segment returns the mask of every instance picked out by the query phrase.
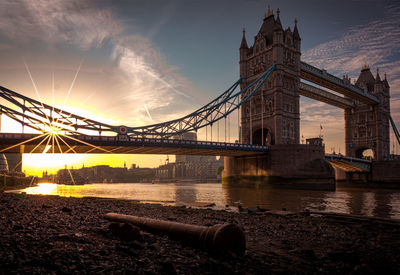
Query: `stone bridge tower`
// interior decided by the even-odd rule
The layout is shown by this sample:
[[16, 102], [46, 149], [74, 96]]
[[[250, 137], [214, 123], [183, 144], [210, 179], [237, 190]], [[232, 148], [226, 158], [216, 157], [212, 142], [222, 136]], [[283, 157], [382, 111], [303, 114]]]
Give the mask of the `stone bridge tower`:
[[292, 31], [288, 28], [283, 30], [279, 16], [279, 8], [276, 13], [276, 19], [273, 13], [269, 8], [265, 16], [262, 25], [258, 33], [254, 38], [254, 44], [249, 47], [247, 43], [244, 30], [240, 48], [240, 75], [242, 79], [241, 88], [245, 88], [249, 84], [255, 80], [271, 66], [275, 63], [277, 65], [276, 69], [257, 93], [247, 102], [241, 107], [241, 125], [240, 142], [247, 144], [272, 145], [275, 144], [299, 144], [299, 122], [300, 118], [299, 111], [300, 56], [301, 55], [300, 48], [301, 41], [297, 27], [297, 20]]
[[390, 148], [389, 126], [390, 106], [390, 88], [385, 74], [384, 80], [381, 80], [378, 69], [375, 78], [372, 74], [369, 67], [365, 64], [363, 67], [355, 85], [363, 89], [367, 92], [373, 94], [379, 99], [379, 103], [375, 105], [368, 105], [355, 100], [355, 108], [345, 110], [345, 133], [346, 155], [350, 157], [356, 157], [361, 158], [364, 151], [368, 149], [372, 149], [374, 156], [374, 160], [384, 160], [389, 158]]

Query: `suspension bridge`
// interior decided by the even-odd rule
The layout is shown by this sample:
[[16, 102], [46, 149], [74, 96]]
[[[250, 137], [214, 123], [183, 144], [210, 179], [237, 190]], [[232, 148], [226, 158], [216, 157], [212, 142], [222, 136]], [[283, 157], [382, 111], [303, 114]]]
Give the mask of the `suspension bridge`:
[[[304, 176], [331, 177], [324, 166], [306, 173], [309, 164], [318, 159], [325, 159], [324, 148], [320, 146], [299, 144], [299, 122], [300, 118], [299, 101], [300, 95], [343, 109], [345, 114], [345, 133], [346, 155], [354, 165], [358, 158], [360, 164], [366, 165], [361, 153], [367, 149], [373, 150], [375, 159], [381, 161], [389, 158], [389, 130], [391, 125], [399, 143], [400, 137], [390, 113], [390, 97], [389, 86], [386, 76], [382, 81], [378, 72], [374, 78], [369, 67], [365, 64], [356, 83], [352, 84], [348, 77], [339, 78], [321, 69], [300, 60], [300, 38], [296, 22], [293, 30], [282, 28], [278, 10], [276, 16], [270, 10], [266, 14], [253, 46], [248, 46], [244, 31], [239, 51], [240, 55], [240, 79], [219, 96], [197, 110], [183, 117], [173, 120], [145, 126], [110, 125], [74, 114], [25, 96], [0, 85], [0, 113], [20, 123], [23, 129], [30, 128], [37, 133], [0, 133], [0, 153], [89, 153], [204, 155], [227, 156], [225, 175], [288, 175], [292, 177]], [[183, 140], [184, 133], [200, 131], [206, 131], [206, 140]], [[237, 121], [237, 143], [230, 142], [230, 125], [231, 121]], [[220, 142], [220, 124], [226, 141]], [[217, 135], [213, 134], [213, 126], [217, 126]]]
[[[119, 126], [111, 125], [85, 118], [43, 103], [1, 86], [0, 87], [0, 96], [8, 103], [0, 104], [0, 112], [24, 126], [30, 128], [40, 133], [35, 134], [27, 133], [0, 133], [0, 152], [11, 153], [79, 153], [86, 154], [90, 153], [137, 154], [164, 154], [238, 156], [264, 153], [268, 152], [268, 146], [261, 144], [245, 144], [213, 141], [181, 140], [182, 134], [189, 132], [196, 132], [200, 129], [207, 127], [211, 128], [221, 120], [225, 120], [225, 128], [227, 117], [236, 111], [252, 97], [264, 84], [276, 67], [275, 63], [257, 79], [242, 90], [235, 92], [242, 79], [238, 80], [227, 90], [215, 99], [192, 113], [178, 119], [161, 123], [139, 127]], [[342, 97], [303, 82], [300, 83], [300, 94], [344, 109], [354, 107], [354, 102], [350, 97], [363, 102], [377, 104], [378, 100], [375, 96], [353, 85], [345, 83], [340, 79], [304, 62], [301, 62], [301, 74], [303, 79], [331, 88], [337, 92], [341, 92], [348, 97]], [[392, 119], [390, 118], [397, 137], [398, 132]]]

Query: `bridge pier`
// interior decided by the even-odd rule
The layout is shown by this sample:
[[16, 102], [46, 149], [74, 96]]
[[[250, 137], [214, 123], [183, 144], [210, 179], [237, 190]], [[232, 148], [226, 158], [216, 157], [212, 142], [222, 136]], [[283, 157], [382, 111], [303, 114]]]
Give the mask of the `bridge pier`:
[[335, 173], [335, 180], [338, 181], [348, 182], [355, 183], [366, 183], [369, 181], [370, 175], [369, 177], [369, 172], [360, 172], [346, 171], [342, 169], [334, 167]]
[[335, 190], [335, 177], [334, 170], [325, 159], [325, 153], [323, 147], [315, 145], [291, 144], [281, 144], [271, 146], [268, 154], [253, 156], [225, 157], [225, 164], [223, 174], [223, 183], [237, 186], [253, 183], [270, 185], [276, 187], [280, 187], [300, 189], [325, 190]]
[[396, 160], [389, 160], [385, 161], [374, 161], [372, 162], [371, 173], [371, 181], [377, 183], [388, 183], [395, 184], [398, 186], [400, 182], [400, 161]]

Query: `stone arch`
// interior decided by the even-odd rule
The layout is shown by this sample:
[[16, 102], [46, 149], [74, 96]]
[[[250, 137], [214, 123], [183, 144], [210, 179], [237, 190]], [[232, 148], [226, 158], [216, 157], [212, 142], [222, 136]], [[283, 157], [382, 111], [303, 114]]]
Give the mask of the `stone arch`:
[[375, 150], [372, 148], [366, 147], [362, 147], [356, 150], [356, 157], [359, 158], [364, 158], [371, 159], [371, 160], [375, 158], [376, 154]]
[[260, 129], [256, 129], [253, 133], [252, 139], [252, 143], [256, 145], [262, 145], [262, 137], [264, 137], [264, 145], [268, 145], [266, 146], [273, 145], [274, 143], [274, 139], [273, 134], [271, 130], [267, 128], [258, 128]]

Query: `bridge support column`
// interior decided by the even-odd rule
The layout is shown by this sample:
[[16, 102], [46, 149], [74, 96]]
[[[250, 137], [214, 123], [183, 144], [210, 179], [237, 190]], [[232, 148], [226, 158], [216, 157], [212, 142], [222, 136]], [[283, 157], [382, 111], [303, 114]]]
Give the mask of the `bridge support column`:
[[8, 163], [9, 171], [12, 173], [21, 173], [22, 171], [22, 154], [20, 153], [6, 153], [5, 155]]
[[223, 183], [235, 185], [252, 184], [264, 184], [279, 187], [286, 187], [298, 189], [331, 190], [335, 190], [335, 176], [333, 168], [325, 160], [325, 153], [323, 147], [314, 145], [288, 144], [284, 145], [276, 145], [272, 146], [268, 154], [253, 156], [229, 157], [225, 157], [225, 168], [223, 174]]

